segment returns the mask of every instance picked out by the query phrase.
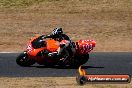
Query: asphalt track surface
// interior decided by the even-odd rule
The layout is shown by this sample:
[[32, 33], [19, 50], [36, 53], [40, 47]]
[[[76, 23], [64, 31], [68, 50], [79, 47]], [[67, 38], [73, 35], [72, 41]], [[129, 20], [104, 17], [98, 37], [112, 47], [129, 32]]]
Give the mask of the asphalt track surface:
[[[49, 67], [41, 66], [37, 64], [34, 65], [30, 67], [20, 67], [20, 66], [16, 64], [15, 60], [19, 53], [0, 53], [0, 77], [72, 77], [76, 76], [77, 69], [73, 68], [69, 68], [53, 67]], [[86, 70], [87, 74], [128, 74], [132, 76], [132, 52], [104, 52], [97, 52], [95, 53], [90, 53], [90, 58], [88, 62], [84, 65], [83, 66], [82, 68]]]

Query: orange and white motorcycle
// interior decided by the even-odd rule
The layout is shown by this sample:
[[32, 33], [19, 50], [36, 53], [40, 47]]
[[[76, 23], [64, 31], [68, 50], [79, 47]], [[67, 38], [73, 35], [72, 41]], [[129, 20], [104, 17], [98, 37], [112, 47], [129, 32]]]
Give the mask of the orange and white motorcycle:
[[[54, 52], [58, 51], [57, 50], [60, 46], [60, 44], [65, 42], [65, 40], [60, 41], [60, 42], [53, 39], [42, 39], [41, 36], [37, 37], [32, 38], [28, 41], [26, 51], [25, 50], [22, 54], [21, 52], [16, 59], [16, 63], [21, 66], [30, 66], [36, 63], [40, 64], [41, 65], [46, 65], [46, 66], [50, 65], [54, 66], [55, 65], [68, 66], [66, 65], [78, 67], [79, 66], [86, 63], [88, 61], [89, 57], [89, 53], [95, 46], [96, 42], [93, 40], [79, 40], [75, 42], [73, 42], [75, 50], [75, 51], [74, 55], [70, 50], [71, 50], [70, 47], [69, 47], [64, 50], [63, 51], [61, 56], [59, 57], [49, 57], [48, 54]], [[61, 58], [66, 58], [64, 59]]]

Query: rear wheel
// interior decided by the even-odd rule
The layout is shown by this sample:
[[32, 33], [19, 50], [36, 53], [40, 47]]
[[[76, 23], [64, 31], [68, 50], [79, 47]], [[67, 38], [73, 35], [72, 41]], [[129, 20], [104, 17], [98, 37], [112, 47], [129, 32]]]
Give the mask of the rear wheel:
[[20, 54], [19, 55], [16, 59], [16, 63], [21, 66], [28, 67], [26, 66], [30, 66], [34, 64], [35, 64], [35, 60], [32, 58], [28, 58], [28, 57], [27, 53], [24, 53], [24, 52]]
[[86, 63], [89, 59], [89, 54], [84, 54], [86, 55], [82, 55], [80, 58], [80, 64], [82, 65]]
[[88, 61], [89, 57], [89, 54], [84, 54], [86, 55], [78, 56], [77, 56], [71, 60], [71, 66], [74, 67], [78, 68], [79, 66], [84, 64]]

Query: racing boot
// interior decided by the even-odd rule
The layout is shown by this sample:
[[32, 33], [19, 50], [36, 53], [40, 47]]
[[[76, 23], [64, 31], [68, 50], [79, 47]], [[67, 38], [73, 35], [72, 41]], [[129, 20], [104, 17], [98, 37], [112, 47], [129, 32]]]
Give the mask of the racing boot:
[[53, 52], [48, 54], [49, 57], [54, 58], [61, 58], [62, 55], [61, 55], [64, 49], [64, 46], [66, 45], [63, 44], [61, 45], [60, 46], [57, 50], [57, 52]]
[[53, 53], [49, 53], [48, 56], [52, 58], [57, 57], [58, 56], [58, 52], [51, 52]]

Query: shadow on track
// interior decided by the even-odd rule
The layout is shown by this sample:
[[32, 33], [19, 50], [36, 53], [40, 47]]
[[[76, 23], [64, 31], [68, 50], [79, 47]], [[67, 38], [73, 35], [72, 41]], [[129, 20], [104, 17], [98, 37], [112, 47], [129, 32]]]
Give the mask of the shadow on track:
[[86, 69], [93, 68], [99, 68], [100, 69], [105, 67], [99, 66], [82, 66], [82, 69]]
[[[43, 66], [31, 66], [29, 67], [41, 68], [39, 69], [47, 68], [60, 69], [78, 69], [78, 67], [65, 66], [47, 66], [41, 65]], [[82, 69], [90, 69], [92, 68], [101, 69], [105, 67], [97, 66], [82, 66]]]

